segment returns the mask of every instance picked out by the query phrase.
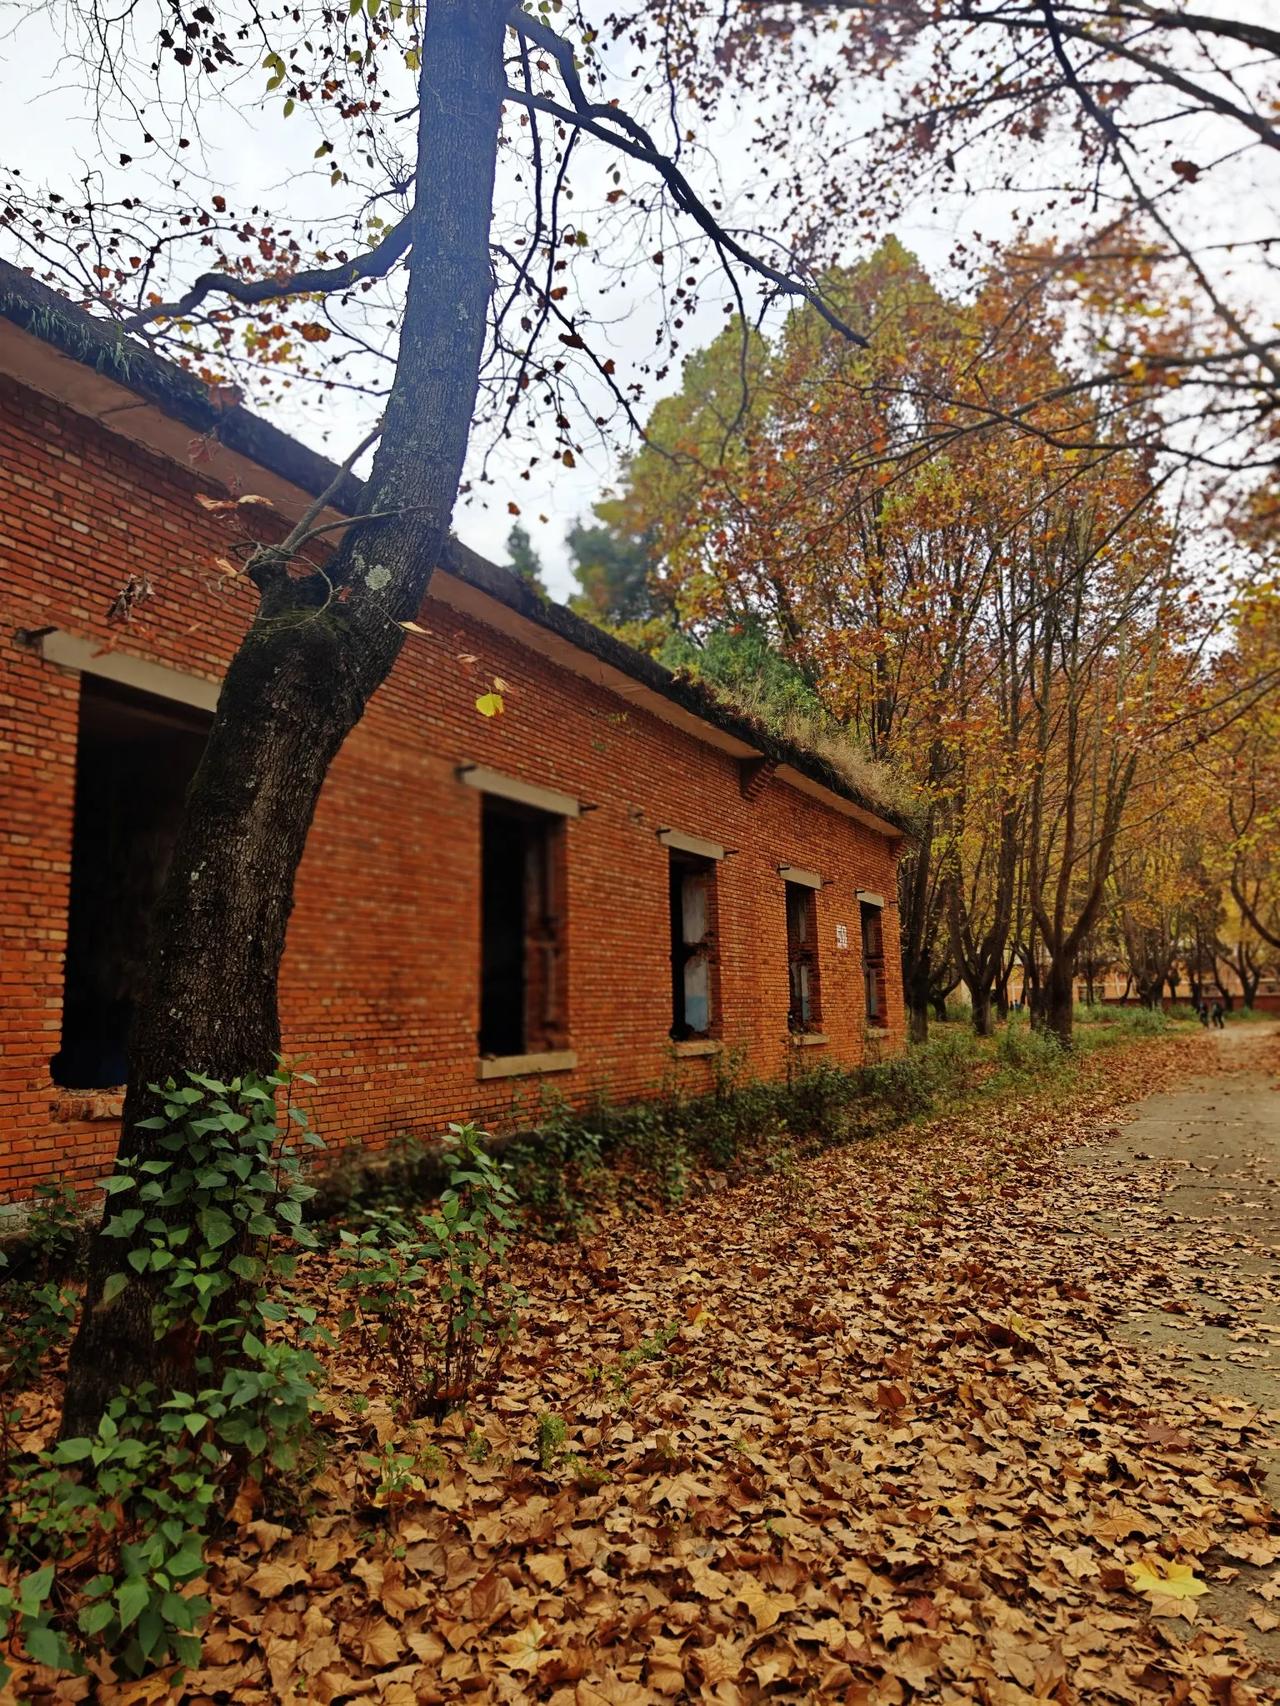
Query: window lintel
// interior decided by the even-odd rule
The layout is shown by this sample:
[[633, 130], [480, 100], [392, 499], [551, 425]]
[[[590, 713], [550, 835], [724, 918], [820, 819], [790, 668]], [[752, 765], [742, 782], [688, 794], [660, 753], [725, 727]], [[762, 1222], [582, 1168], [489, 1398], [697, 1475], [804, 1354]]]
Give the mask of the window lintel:
[[823, 887], [823, 877], [818, 873], [804, 868], [783, 864], [778, 867], [778, 874], [786, 882], [817, 890]]
[[480, 765], [462, 763], [455, 773], [460, 782], [485, 794], [529, 806], [553, 815], [576, 818], [582, 814], [582, 804], [572, 796], [509, 776]]
[[713, 861], [723, 860], [726, 855], [726, 850], [722, 845], [673, 829], [660, 829], [657, 833], [658, 842], [670, 849]]

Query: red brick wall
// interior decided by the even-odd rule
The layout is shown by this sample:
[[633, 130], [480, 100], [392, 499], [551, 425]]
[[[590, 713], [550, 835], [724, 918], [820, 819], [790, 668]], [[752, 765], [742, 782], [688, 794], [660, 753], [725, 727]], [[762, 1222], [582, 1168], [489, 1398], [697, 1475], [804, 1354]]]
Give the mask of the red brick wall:
[[[675, 1070], [690, 1089], [711, 1081], [707, 1060], [671, 1061], [666, 852], [655, 831], [673, 827], [736, 850], [718, 866], [720, 1026], [726, 1047], [744, 1046], [751, 1071], [775, 1075], [785, 1066], [787, 993], [782, 863], [819, 870], [827, 882], [817, 897], [825, 1045], [804, 1050], [806, 1059], [858, 1063], [865, 1047], [856, 888], [896, 892], [889, 842], [776, 779], [752, 803], [741, 798], [736, 761], [431, 597], [420, 616], [431, 637], [415, 637], [340, 756], [325, 789], [302, 868], [283, 975], [282, 1007], [288, 1046], [319, 1079], [312, 1106], [328, 1143], [435, 1134], [448, 1119], [475, 1114], [493, 1125], [519, 1117], [544, 1092], [633, 1098], [658, 1091]], [[0, 379], [0, 931], [0, 1201], [17, 1199], [55, 1172], [83, 1184], [99, 1176], [115, 1145], [111, 1098], [54, 1088], [47, 1063], [59, 1047], [79, 679], [18, 645], [13, 631], [52, 625], [207, 679], [222, 673], [250, 605], [211, 568], [228, 532], [192, 501], [215, 483], [147, 452], [43, 397]], [[570, 1042], [578, 1068], [543, 1079], [477, 1081], [480, 794], [455, 778], [467, 761], [571, 794], [596, 808], [566, 825]], [[131, 571], [150, 574], [157, 590], [126, 630], [108, 628], [105, 613]], [[891, 1048], [903, 1037], [895, 909], [885, 917]], [[485, 720], [473, 704], [495, 675], [507, 683], [505, 715]], [[847, 926], [849, 950], [836, 950], [836, 924]]]

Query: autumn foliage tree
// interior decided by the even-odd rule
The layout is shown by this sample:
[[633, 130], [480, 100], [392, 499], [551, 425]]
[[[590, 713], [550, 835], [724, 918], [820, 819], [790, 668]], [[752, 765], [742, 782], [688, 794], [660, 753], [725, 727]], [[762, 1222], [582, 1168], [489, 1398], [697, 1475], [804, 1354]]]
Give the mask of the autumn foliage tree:
[[1212, 739], [1196, 746], [1197, 782], [1210, 807], [1206, 815], [1209, 839], [1205, 858], [1224, 884], [1236, 924], [1233, 957], [1245, 988], [1255, 987], [1263, 965], [1280, 953], [1280, 587], [1272, 578], [1256, 582], [1234, 607], [1229, 646], [1217, 659], [1212, 682], [1212, 697], [1228, 709]]
[[[727, 623], [762, 622], [776, 645], [810, 671], [828, 707], [868, 748], [910, 780], [918, 807], [915, 843], [904, 865], [900, 900], [906, 995], [915, 1035], [924, 1032], [931, 993], [949, 961], [966, 984], [980, 1030], [1007, 980], [1017, 910], [1039, 1018], [1069, 1040], [1076, 960], [1097, 919], [1139, 763], [1193, 694], [1203, 636], [1178, 530], [1146, 455], [1100, 441], [1095, 399], [1072, 391], [1063, 323], [1022, 300], [999, 271], [970, 305], [943, 297], [908, 252], [889, 242], [868, 262], [827, 281], [832, 301], [859, 304], [872, 337], [866, 350], [836, 343], [813, 314], [801, 309], [769, 347], [752, 346], [756, 368], [747, 409], [732, 413], [732, 333], [688, 365], [682, 397], [653, 414], [649, 446], [629, 465], [616, 510], [633, 532], [644, 528], [658, 556], [655, 584], [681, 626], [706, 633]], [[920, 416], [901, 386], [905, 374], [936, 398], [928, 454], [911, 449]], [[1015, 418], [1020, 398], [1041, 399], [1055, 387], [1063, 394], [1053, 414], [1040, 409], [1034, 428]], [[1009, 418], [974, 429], [972, 417], [998, 395]]]

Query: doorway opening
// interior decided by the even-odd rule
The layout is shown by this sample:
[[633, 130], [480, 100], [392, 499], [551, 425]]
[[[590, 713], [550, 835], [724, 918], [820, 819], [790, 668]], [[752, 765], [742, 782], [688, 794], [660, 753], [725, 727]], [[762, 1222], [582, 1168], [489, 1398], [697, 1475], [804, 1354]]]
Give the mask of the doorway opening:
[[126, 1080], [128, 1035], [145, 971], [151, 913], [171, 861], [187, 791], [205, 744], [211, 720], [208, 713], [87, 675], [81, 678], [70, 890], [61, 1045], [50, 1066], [54, 1083], [73, 1089], [114, 1088]]
[[567, 1046], [564, 938], [564, 824], [558, 816], [486, 795], [482, 806], [481, 935], [481, 997], [478, 1049], [483, 1056], [511, 1056], [555, 1050]]

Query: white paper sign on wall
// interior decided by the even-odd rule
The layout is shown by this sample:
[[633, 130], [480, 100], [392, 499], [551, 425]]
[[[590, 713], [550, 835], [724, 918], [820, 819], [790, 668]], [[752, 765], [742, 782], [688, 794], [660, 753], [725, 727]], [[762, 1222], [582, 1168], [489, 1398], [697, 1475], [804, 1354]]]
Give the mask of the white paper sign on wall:
[[847, 949], [849, 944], [848, 939], [848, 932], [847, 925], [843, 923], [836, 923], [836, 944], [838, 949]]

